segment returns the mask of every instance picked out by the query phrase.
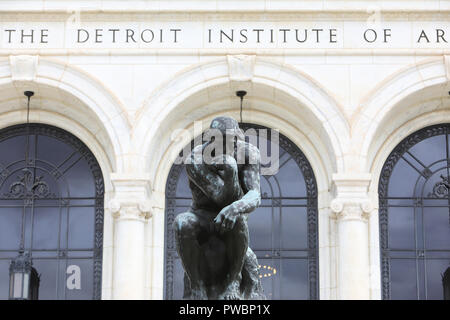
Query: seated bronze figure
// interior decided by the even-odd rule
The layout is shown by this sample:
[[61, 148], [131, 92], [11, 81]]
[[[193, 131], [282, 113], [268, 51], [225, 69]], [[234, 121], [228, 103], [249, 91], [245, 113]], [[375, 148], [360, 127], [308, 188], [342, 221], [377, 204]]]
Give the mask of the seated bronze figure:
[[186, 168], [193, 200], [189, 211], [178, 215], [173, 224], [175, 230], [177, 250], [185, 270], [185, 288], [184, 297], [188, 299], [222, 299], [229, 300], [252, 299], [265, 299], [259, 277], [258, 262], [255, 254], [249, 247], [248, 214], [256, 209], [261, 203], [260, 186], [260, 157], [258, 147], [245, 142], [243, 133], [236, 120], [228, 117], [216, 117], [211, 123], [209, 130], [217, 132], [205, 143], [194, 148], [187, 161]]

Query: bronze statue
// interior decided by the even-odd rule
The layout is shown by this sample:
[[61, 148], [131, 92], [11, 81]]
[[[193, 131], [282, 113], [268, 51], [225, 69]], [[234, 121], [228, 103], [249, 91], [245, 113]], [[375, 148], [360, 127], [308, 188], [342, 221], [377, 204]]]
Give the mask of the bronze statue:
[[257, 147], [245, 142], [244, 135], [236, 120], [228, 117], [216, 117], [211, 123], [209, 133], [214, 132], [207, 142], [194, 148], [186, 164], [186, 168], [193, 200], [189, 211], [178, 215], [174, 222], [177, 250], [185, 270], [185, 288], [184, 297], [190, 299], [222, 299], [229, 300], [252, 299], [265, 299], [259, 277], [257, 257], [248, 245], [249, 237], [247, 222], [249, 213], [256, 209], [261, 203], [260, 186], [260, 155]]

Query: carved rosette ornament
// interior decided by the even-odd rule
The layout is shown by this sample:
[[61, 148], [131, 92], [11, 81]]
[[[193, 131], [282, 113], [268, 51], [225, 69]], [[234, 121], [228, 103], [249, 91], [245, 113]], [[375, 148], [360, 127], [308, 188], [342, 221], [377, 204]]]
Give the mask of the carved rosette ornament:
[[361, 221], [362, 220], [368, 220], [370, 214], [374, 209], [374, 207], [370, 200], [367, 199], [363, 200], [352, 200], [342, 199], [336, 198], [331, 202], [330, 207], [332, 211], [336, 216], [337, 219], [342, 221], [355, 220]]

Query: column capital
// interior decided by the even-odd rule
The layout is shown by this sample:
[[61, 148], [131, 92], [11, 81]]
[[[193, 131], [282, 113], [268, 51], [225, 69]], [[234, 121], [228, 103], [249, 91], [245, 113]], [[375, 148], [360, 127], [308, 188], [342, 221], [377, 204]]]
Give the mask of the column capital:
[[151, 190], [150, 177], [143, 175], [120, 173], [112, 173], [111, 178], [114, 188], [114, 198], [107, 204], [114, 218], [121, 220], [135, 220], [144, 221], [152, 216], [152, 210], [150, 200]]
[[333, 175], [333, 185], [335, 190], [336, 196], [330, 203], [330, 208], [336, 215], [339, 220], [364, 220], [368, 219], [370, 213], [373, 211], [374, 207], [368, 194], [368, 190], [372, 177], [370, 173], [337, 173]]
[[125, 201], [117, 199], [111, 199], [108, 206], [114, 218], [121, 220], [135, 220], [144, 221], [148, 219], [152, 216], [150, 201], [146, 200], [137, 200]]
[[374, 207], [370, 199], [350, 199], [336, 198], [331, 201], [330, 207], [332, 211], [336, 216], [339, 220], [367, 220], [374, 209]]

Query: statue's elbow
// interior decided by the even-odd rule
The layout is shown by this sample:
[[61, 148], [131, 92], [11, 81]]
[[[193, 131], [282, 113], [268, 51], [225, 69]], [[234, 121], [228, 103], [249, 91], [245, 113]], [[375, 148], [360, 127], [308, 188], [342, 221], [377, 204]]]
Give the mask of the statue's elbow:
[[261, 193], [259, 191], [255, 190], [254, 193], [255, 191], [255, 207], [259, 207], [261, 203]]

